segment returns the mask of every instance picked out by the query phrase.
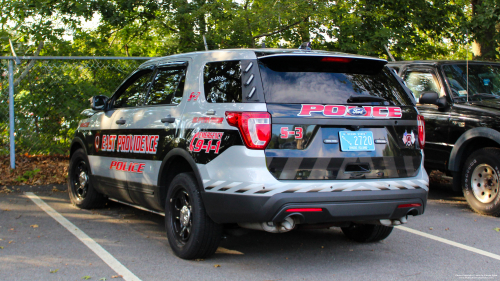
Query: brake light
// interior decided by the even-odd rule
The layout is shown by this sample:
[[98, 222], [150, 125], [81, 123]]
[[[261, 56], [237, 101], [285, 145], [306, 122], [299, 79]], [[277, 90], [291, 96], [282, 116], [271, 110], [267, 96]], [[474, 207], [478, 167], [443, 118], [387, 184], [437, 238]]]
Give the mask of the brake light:
[[422, 115], [418, 115], [418, 137], [419, 145], [421, 149], [424, 149], [425, 143], [425, 121], [423, 116]]
[[321, 59], [321, 62], [333, 62], [344, 63], [348, 63], [352, 61], [353, 60], [352, 58], [338, 57], [325, 57]]
[[321, 212], [323, 211], [322, 208], [295, 208], [291, 209], [287, 209], [286, 212]]
[[265, 149], [270, 141], [271, 137], [271, 115], [267, 112], [226, 112], [225, 114], [228, 124], [238, 128], [243, 138], [245, 144], [248, 148], [253, 149]]

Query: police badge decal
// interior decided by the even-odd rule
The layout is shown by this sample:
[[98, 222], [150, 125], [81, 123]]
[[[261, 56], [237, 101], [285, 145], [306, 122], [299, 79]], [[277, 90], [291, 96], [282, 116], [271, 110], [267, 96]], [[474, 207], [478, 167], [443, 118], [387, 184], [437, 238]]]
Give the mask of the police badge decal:
[[404, 144], [407, 146], [412, 146], [415, 142], [415, 136], [412, 130], [410, 135], [409, 133], [408, 135], [406, 129], [402, 139]]

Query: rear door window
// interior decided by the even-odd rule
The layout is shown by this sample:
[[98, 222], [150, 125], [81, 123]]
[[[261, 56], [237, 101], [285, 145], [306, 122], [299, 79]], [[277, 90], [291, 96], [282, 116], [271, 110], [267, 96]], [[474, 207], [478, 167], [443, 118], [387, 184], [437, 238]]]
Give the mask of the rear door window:
[[148, 100], [146, 103], [148, 105], [167, 105], [172, 104], [174, 105], [179, 104], [182, 99], [184, 88], [186, 67], [176, 67], [174, 68], [159, 68], [153, 80], [153, 84], [149, 93]]
[[385, 104], [392, 105], [412, 105], [412, 101], [391, 72], [385, 65], [384, 61], [357, 59], [322, 57], [276, 56], [272, 57], [259, 59], [259, 63], [266, 101], [270, 103], [308, 103], [331, 104], [346, 104], [350, 96], [368, 95], [385, 98]]

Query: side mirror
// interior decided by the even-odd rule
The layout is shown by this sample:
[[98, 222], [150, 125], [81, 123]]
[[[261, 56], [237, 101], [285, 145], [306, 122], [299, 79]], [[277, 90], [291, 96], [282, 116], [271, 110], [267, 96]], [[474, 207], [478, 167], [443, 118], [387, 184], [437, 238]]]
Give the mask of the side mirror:
[[419, 99], [419, 103], [422, 104], [433, 104], [438, 106], [438, 108], [443, 109], [447, 107], [448, 107], [448, 103], [446, 99], [446, 97], [439, 98], [439, 97], [438, 93], [434, 92], [423, 92]]
[[439, 97], [438, 93], [434, 92], [426, 92], [422, 93], [419, 99], [419, 103], [422, 104], [436, 104], [436, 102]]
[[103, 95], [99, 95], [97, 96], [93, 96], [91, 99], [91, 105], [92, 109], [98, 111], [107, 109], [106, 108], [106, 106], [109, 98]]

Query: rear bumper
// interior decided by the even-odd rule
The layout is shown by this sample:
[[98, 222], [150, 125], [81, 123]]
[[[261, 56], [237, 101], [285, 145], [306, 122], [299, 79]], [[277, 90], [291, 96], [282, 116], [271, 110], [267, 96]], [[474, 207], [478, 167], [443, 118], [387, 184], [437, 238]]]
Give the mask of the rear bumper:
[[[302, 223], [320, 223], [354, 221], [363, 221], [385, 219], [396, 219], [406, 216], [410, 211], [417, 215], [423, 214], [427, 200], [427, 189], [412, 189], [410, 190], [356, 191], [348, 192], [295, 193], [280, 193], [269, 197], [212, 193], [204, 193], [203, 198], [205, 206], [210, 217], [217, 223], [260, 222], [282, 222], [286, 216], [293, 215], [301, 216]], [[294, 214], [285, 211], [292, 208], [321, 208], [323, 212], [308, 212]], [[421, 207], [403, 208], [397, 208], [400, 204], [419, 203]]]

